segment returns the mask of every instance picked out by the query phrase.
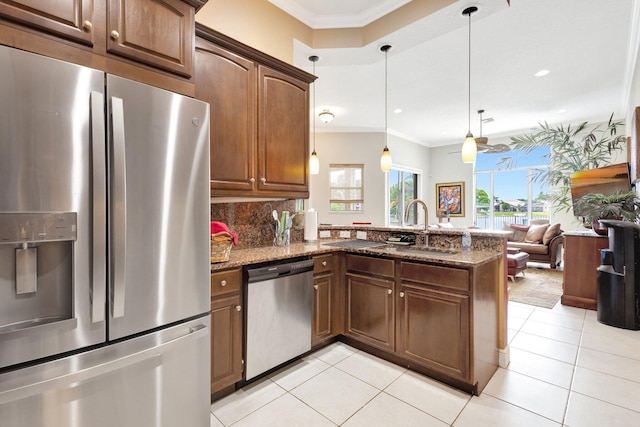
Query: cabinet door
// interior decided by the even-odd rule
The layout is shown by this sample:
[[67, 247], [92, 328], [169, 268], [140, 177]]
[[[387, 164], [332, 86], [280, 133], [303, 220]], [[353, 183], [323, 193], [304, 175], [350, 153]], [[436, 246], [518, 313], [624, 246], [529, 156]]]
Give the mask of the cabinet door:
[[586, 236], [564, 235], [564, 255], [563, 292], [561, 299], [561, 304], [594, 310], [597, 308], [597, 269], [601, 263], [601, 250], [609, 247], [609, 241], [607, 236]]
[[60, 0], [0, 0], [0, 16], [60, 37], [90, 46], [94, 45], [94, 21], [93, 17], [94, 7], [93, 0], [76, 1]]
[[309, 107], [308, 84], [264, 66], [259, 66], [258, 121], [258, 190], [294, 195], [301, 198], [308, 198], [308, 176], [307, 169], [309, 150]]
[[256, 79], [255, 66], [253, 62], [214, 45], [202, 39], [198, 39], [196, 45], [196, 98], [209, 103], [211, 118], [210, 141], [211, 189], [212, 195], [227, 195], [253, 191], [255, 187], [255, 160], [256, 142], [255, 125], [256, 97], [255, 93]]
[[394, 351], [394, 328], [393, 281], [374, 278], [362, 275], [346, 273], [347, 298], [347, 315], [346, 334], [366, 343], [384, 349]]
[[242, 379], [242, 317], [240, 295], [216, 298], [212, 301], [211, 308], [211, 394]]
[[312, 323], [312, 345], [317, 344], [323, 340], [332, 336], [332, 302], [331, 304], [333, 275], [325, 273], [319, 276], [314, 276], [314, 309]]
[[470, 367], [469, 297], [465, 295], [442, 291], [431, 290], [421, 286], [402, 284], [398, 298], [400, 302], [399, 307], [399, 336], [397, 342], [397, 350], [398, 354], [421, 365], [464, 380], [468, 380]]
[[128, 58], [187, 77], [192, 76], [193, 60], [193, 43], [195, 27], [194, 8], [180, 0], [109, 0], [108, 14], [107, 19], [108, 27], [107, 52]]

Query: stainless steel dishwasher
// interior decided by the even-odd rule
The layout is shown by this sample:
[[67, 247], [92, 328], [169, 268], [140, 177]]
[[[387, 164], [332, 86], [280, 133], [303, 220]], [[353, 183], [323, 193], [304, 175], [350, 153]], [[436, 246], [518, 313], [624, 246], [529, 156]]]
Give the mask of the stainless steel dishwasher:
[[305, 259], [291, 262], [284, 262], [247, 270], [246, 307], [246, 335], [245, 380], [249, 380], [310, 350], [311, 344], [313, 298], [313, 269], [314, 261]]

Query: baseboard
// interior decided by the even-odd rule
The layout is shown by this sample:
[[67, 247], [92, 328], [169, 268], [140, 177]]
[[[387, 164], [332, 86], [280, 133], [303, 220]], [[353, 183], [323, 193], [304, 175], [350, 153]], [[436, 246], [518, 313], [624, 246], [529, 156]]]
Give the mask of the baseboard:
[[498, 363], [499, 367], [505, 368], [509, 365], [510, 361], [510, 349], [508, 345], [503, 349], [499, 349], [499, 354]]

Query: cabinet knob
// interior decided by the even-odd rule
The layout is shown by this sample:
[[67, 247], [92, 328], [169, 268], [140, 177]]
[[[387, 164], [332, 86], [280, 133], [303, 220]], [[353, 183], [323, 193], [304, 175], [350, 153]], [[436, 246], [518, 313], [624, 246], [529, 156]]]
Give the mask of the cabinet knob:
[[235, 308], [237, 312], [240, 312], [241, 310], [241, 306], [239, 305], [238, 304]]
[[326, 267], [327, 265], [327, 261], [323, 261], [321, 264], [323, 264], [321, 265]]
[[226, 286], [227, 282], [226, 280], [222, 280], [220, 283], [220, 284], [222, 287]]
[[112, 30], [110, 34], [110, 37], [114, 40], [118, 40], [120, 36], [119, 32], [115, 30]]
[[255, 178], [251, 177], [249, 180], [250, 183], [254, 183], [255, 182]]
[[82, 28], [87, 32], [91, 32], [93, 26], [91, 21], [87, 20], [86, 19], [83, 23]]
[[263, 184], [266, 183], [266, 178], [263, 177], [260, 179]]
[[402, 298], [406, 295], [405, 294], [404, 292], [400, 292], [399, 296]]
[[314, 290], [318, 290], [318, 285], [314, 285], [313, 288], [314, 286]]
[[387, 292], [390, 296], [392, 293], [392, 289], [388, 289]]

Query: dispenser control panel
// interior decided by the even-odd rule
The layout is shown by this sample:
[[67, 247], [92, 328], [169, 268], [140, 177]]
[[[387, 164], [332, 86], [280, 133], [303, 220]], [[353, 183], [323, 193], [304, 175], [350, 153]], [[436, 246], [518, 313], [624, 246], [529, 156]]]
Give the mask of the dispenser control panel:
[[77, 214], [74, 212], [47, 212], [25, 213], [0, 213], [0, 243], [19, 243], [38, 242], [65, 241], [76, 240], [77, 236]]

